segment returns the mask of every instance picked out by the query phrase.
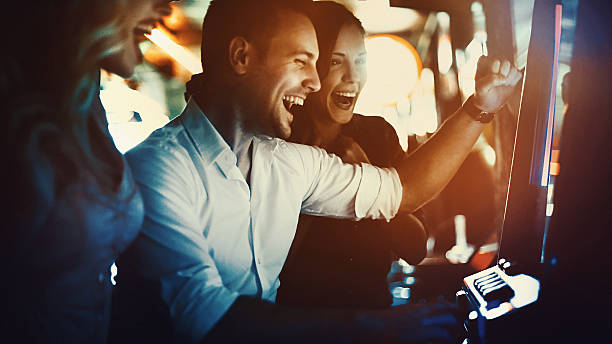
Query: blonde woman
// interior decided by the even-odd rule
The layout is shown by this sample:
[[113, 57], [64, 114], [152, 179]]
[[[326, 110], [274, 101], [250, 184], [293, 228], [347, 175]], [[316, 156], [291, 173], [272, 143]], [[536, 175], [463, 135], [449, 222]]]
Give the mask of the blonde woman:
[[126, 163], [115, 147], [108, 132], [104, 111], [99, 100], [99, 69], [103, 68], [125, 77], [130, 75], [142, 58], [137, 45], [145, 32], [149, 32], [162, 17], [171, 11], [167, 0], [61, 0], [30, 0], [14, 7], [3, 21], [6, 47], [2, 57], [2, 72], [0, 76], [0, 104], [4, 118], [5, 174], [2, 179], [4, 201], [0, 250], [3, 278], [1, 297], [3, 318], [0, 322], [0, 343], [8, 338], [21, 342], [70, 343], [105, 343], [109, 324], [111, 289], [109, 268], [113, 261], [138, 233], [143, 219], [142, 201]]

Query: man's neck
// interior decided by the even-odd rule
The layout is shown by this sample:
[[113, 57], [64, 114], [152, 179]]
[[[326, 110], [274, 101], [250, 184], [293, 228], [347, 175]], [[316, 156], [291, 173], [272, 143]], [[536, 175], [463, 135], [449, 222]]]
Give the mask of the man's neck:
[[[248, 184], [249, 183], [252, 152], [252, 144], [255, 134], [245, 129], [244, 118], [239, 106], [236, 105], [231, 98], [219, 99], [221, 98], [210, 96], [219, 92], [207, 92], [205, 86], [194, 99], [215, 128], [223, 138], [237, 158], [237, 165]], [[231, 92], [226, 92], [226, 94], [231, 94]]]

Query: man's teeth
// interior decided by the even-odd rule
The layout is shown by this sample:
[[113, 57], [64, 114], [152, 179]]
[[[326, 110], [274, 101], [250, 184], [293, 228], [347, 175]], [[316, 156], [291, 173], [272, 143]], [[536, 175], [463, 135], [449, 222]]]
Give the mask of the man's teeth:
[[287, 102], [291, 105], [296, 105], [303, 106], [304, 102], [304, 99], [299, 97], [293, 96], [285, 96], [284, 95], [283, 100]]
[[336, 92], [334, 93], [340, 96], [353, 98], [356, 97], [356, 92]]

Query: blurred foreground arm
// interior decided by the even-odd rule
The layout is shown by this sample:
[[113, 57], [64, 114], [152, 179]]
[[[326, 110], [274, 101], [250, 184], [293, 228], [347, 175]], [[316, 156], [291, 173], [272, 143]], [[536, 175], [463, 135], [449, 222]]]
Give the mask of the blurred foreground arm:
[[448, 304], [426, 304], [399, 306], [384, 310], [359, 311], [334, 309], [299, 309], [280, 306], [249, 297], [240, 296], [224, 316], [204, 339], [204, 343], [219, 343], [253, 341], [306, 343], [317, 342], [350, 343], [361, 342], [410, 343], [453, 343], [459, 330], [459, 323], [453, 313], [454, 307]]

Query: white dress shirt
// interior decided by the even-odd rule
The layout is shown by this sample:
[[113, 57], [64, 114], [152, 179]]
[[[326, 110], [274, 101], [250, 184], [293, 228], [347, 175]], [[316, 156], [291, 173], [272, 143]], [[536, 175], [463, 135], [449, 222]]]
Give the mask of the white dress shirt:
[[343, 164], [339, 158], [315, 147], [290, 143], [276, 138], [257, 136], [253, 141], [250, 187], [236, 165], [236, 156], [194, 101], [190, 100], [181, 117], [158, 130], [126, 155], [141, 190], [145, 206], [145, 219], [142, 232], [135, 242], [131, 263], [143, 277], [160, 281], [162, 297], [168, 306], [177, 331], [195, 341], [201, 340], [240, 295], [250, 295], [274, 302], [279, 283], [279, 276], [296, 231], [299, 213], [358, 219], [366, 217], [390, 219], [395, 215], [401, 201], [402, 187], [395, 169], [383, 169], [365, 164], [357, 165]]

